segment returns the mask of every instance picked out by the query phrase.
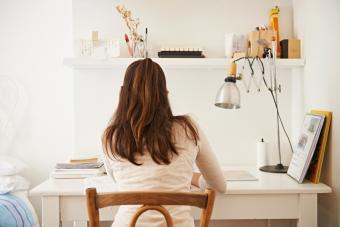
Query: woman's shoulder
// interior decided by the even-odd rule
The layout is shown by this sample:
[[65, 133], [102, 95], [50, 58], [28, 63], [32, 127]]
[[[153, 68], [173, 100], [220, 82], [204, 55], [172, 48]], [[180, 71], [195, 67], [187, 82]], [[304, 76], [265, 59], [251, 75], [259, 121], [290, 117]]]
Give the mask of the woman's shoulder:
[[188, 126], [186, 125], [189, 124], [194, 127], [197, 132], [200, 131], [200, 124], [199, 124], [197, 119], [194, 115], [190, 114], [186, 114], [184, 115], [180, 115], [174, 116], [174, 125]]
[[182, 128], [187, 128], [188, 125], [190, 125], [197, 129], [197, 124], [195, 120], [193, 119], [191, 115], [185, 114], [187, 115], [178, 115], [174, 116], [173, 121], [173, 126], [175, 129]]
[[198, 141], [200, 138], [200, 128], [193, 116], [188, 114], [186, 115], [180, 115], [174, 116], [173, 127], [174, 132], [175, 136], [178, 136], [183, 138], [187, 138], [191, 140]]

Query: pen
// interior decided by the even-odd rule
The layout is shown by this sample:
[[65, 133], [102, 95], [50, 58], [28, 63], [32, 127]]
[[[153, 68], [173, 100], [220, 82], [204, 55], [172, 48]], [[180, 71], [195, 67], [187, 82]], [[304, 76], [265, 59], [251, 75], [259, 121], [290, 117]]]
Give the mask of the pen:
[[127, 34], [125, 34], [125, 41], [127, 45], [129, 54], [131, 57], [132, 55], [131, 47], [129, 43], [129, 39]]

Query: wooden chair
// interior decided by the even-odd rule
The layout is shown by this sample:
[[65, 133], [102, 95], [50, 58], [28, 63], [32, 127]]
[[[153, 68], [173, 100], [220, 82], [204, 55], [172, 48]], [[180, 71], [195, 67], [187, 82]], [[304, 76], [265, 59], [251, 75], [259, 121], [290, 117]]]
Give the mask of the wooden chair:
[[178, 205], [195, 206], [201, 208], [200, 227], [208, 227], [212, 212], [215, 198], [215, 192], [209, 189], [204, 192], [195, 193], [187, 192], [120, 192], [97, 194], [96, 188], [89, 188], [86, 190], [87, 206], [90, 227], [100, 227], [99, 209], [110, 206], [123, 205], [143, 205], [137, 209], [130, 222], [129, 227], [135, 227], [137, 220], [141, 214], [148, 210], [155, 210], [161, 213], [164, 217], [168, 227], [173, 227], [172, 219], [169, 213], [162, 205]]

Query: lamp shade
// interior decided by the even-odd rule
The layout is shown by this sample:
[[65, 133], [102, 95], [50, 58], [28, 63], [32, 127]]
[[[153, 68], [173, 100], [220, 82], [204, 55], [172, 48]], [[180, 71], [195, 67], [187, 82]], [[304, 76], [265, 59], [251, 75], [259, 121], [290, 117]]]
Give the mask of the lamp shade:
[[225, 82], [221, 87], [218, 92], [215, 101], [215, 106], [222, 108], [229, 109], [239, 109], [240, 107], [240, 92], [237, 86], [236, 85], [236, 81], [235, 77], [226, 77]]

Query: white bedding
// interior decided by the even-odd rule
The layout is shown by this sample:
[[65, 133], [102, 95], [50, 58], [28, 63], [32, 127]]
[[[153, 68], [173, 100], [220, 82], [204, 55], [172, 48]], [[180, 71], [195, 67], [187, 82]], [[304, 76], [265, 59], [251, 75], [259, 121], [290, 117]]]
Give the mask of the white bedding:
[[26, 169], [27, 169], [27, 165], [23, 162], [16, 158], [6, 155], [0, 155], [0, 176], [9, 176], [17, 174], [21, 172]]
[[0, 194], [5, 194], [11, 192], [28, 190], [30, 185], [28, 181], [23, 177], [19, 175], [16, 175], [12, 176], [0, 176]]

